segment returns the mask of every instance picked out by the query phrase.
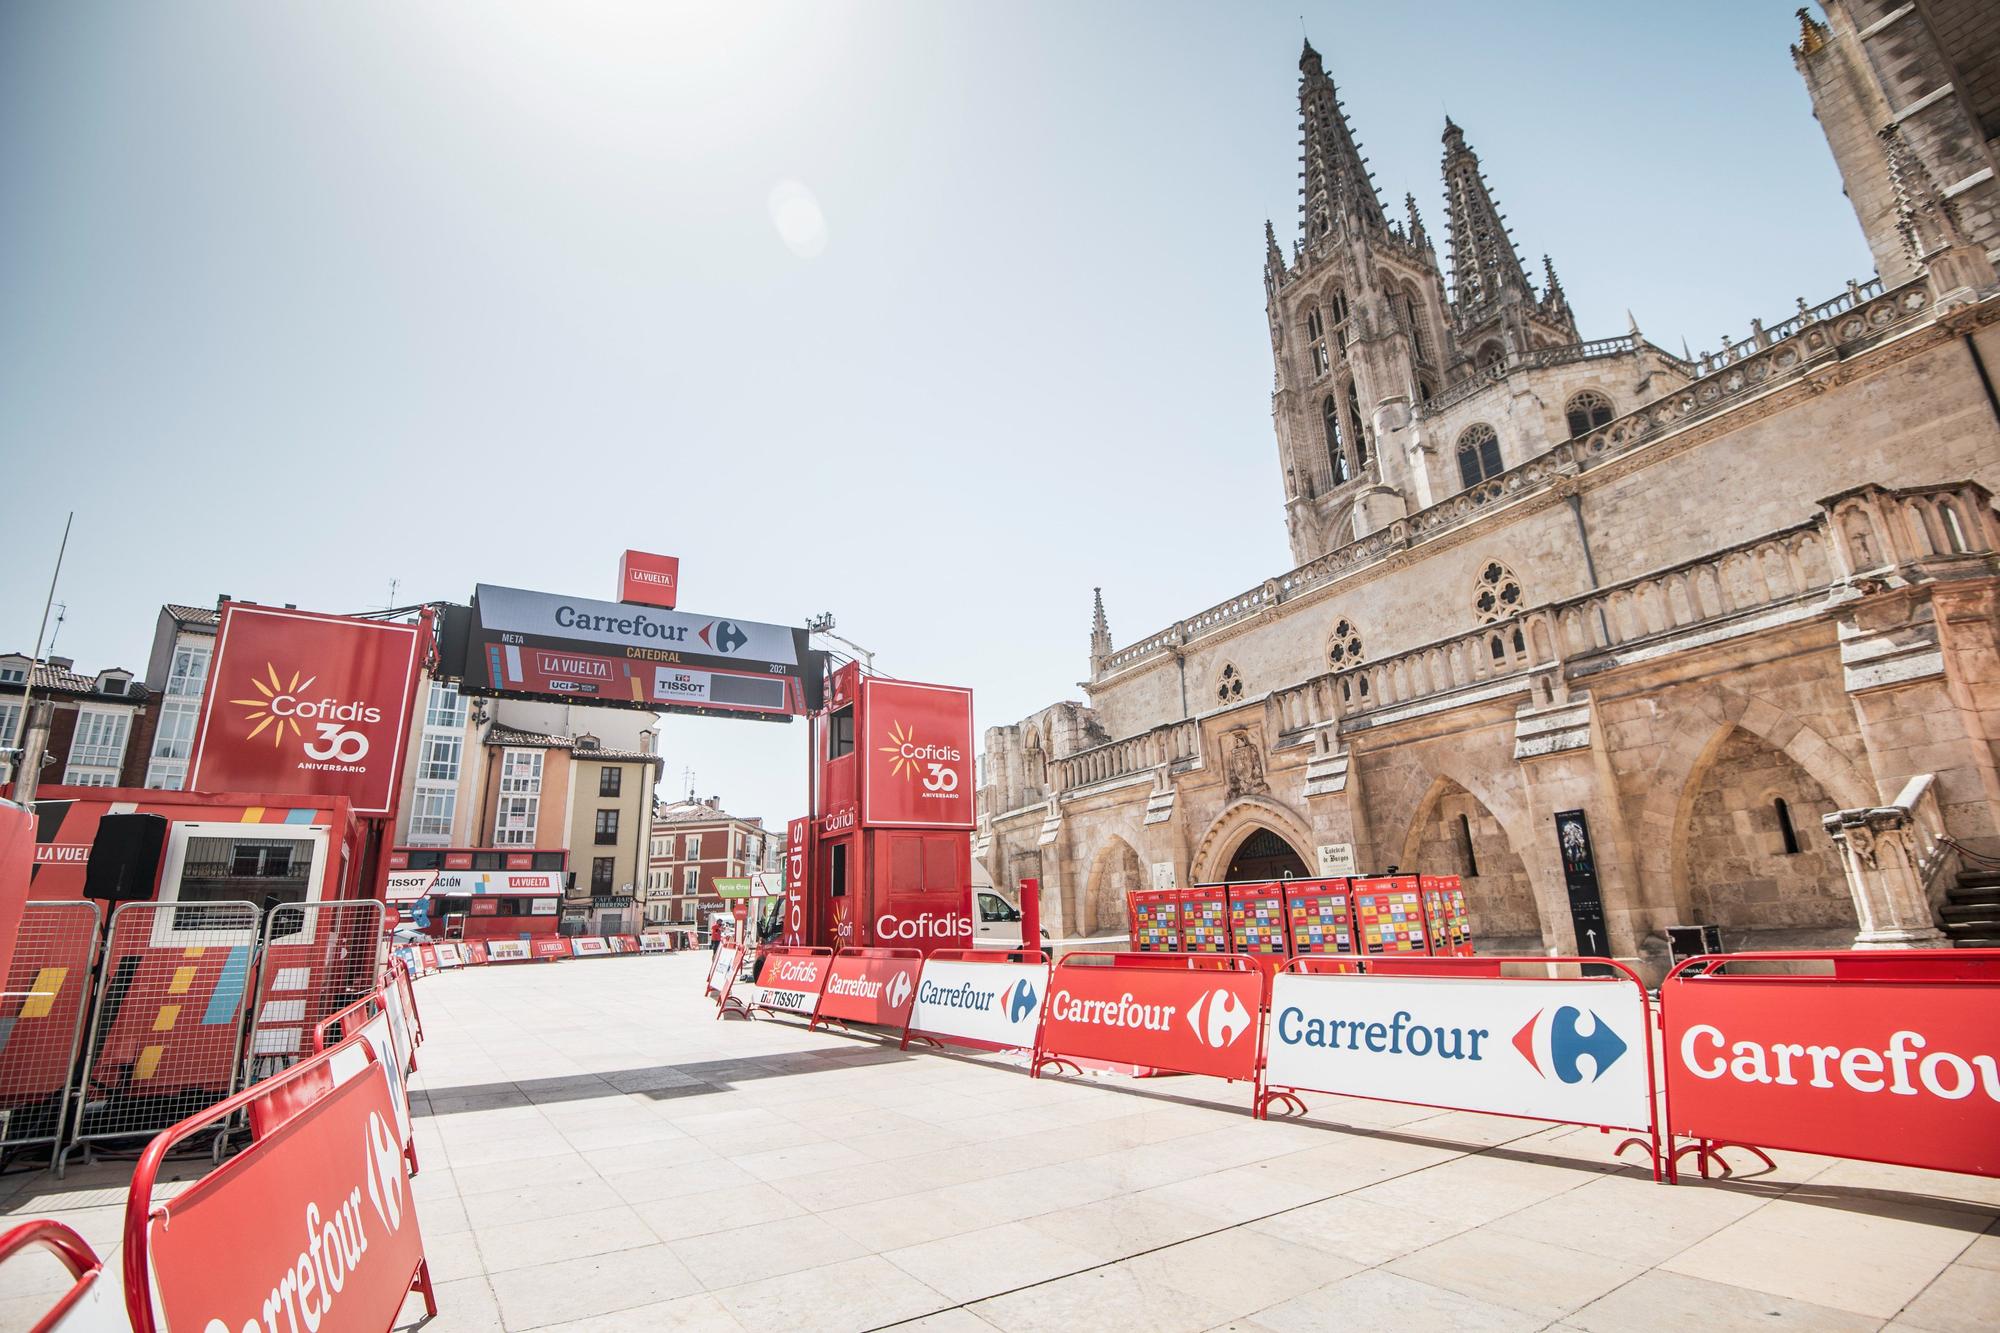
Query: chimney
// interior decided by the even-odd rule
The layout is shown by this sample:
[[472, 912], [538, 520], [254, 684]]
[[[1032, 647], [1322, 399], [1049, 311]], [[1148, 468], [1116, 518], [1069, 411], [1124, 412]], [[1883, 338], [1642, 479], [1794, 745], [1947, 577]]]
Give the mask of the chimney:
[[69, 657], [51, 656], [46, 659], [46, 665], [51, 668], [64, 671], [71, 671], [74, 667], [74, 659]]

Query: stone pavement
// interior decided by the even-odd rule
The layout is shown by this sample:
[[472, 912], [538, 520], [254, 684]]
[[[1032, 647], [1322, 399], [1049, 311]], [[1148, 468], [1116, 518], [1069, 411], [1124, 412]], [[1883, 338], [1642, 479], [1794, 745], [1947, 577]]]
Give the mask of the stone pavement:
[[[1777, 1173], [1737, 1182], [1657, 1187], [1596, 1131], [1321, 1097], [1307, 1122], [1250, 1120], [1247, 1089], [1196, 1078], [1033, 1081], [998, 1058], [910, 1052], [781, 1020], [718, 1023], [699, 994], [706, 953], [483, 968], [426, 978], [417, 987], [428, 1035], [414, 1083], [421, 1171], [414, 1188], [442, 1310], [428, 1331], [498, 1329], [988, 1329], [1659, 1328], [1991, 1329], [2000, 1323], [2000, 1182], [1781, 1154]], [[56, 1180], [39, 1171], [0, 1178], [0, 1206], [9, 1216], [60, 1216], [105, 1252], [116, 1246], [125, 1167], [104, 1163]], [[55, 1279], [22, 1261], [0, 1275], [0, 1329], [26, 1327]], [[422, 1307], [413, 1299], [399, 1328], [416, 1328]]]

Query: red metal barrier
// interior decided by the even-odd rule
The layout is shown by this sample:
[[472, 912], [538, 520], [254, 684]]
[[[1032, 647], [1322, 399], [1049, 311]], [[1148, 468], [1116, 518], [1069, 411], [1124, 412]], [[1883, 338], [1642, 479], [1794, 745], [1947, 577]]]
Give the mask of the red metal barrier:
[[1267, 975], [1257, 960], [1239, 955], [1181, 956], [1078, 952], [1065, 955], [1052, 971], [1031, 1070], [1034, 1077], [1051, 1068], [1082, 1072], [1076, 1061], [1104, 1062], [1138, 1071], [1198, 1074], [1254, 1083], [1260, 1065]]
[[[134, 1167], [125, 1210], [123, 1267], [126, 1307], [135, 1333], [156, 1333], [156, 1299], [172, 1327], [251, 1327], [268, 1279], [271, 1298], [286, 1309], [320, 1291], [319, 1316], [326, 1321], [335, 1291], [342, 1294], [341, 1318], [330, 1321], [334, 1327], [386, 1327], [407, 1292], [420, 1292], [432, 1317], [437, 1309], [401, 1153], [383, 1140], [394, 1114], [387, 1077], [354, 1077], [334, 1088], [182, 1193], [157, 1204], [152, 1199], [160, 1165], [175, 1143], [226, 1122], [234, 1114], [296, 1082], [318, 1082], [350, 1047], [363, 1053], [364, 1066], [374, 1066], [373, 1051], [358, 1036], [186, 1118], [153, 1138]], [[337, 1246], [347, 1268], [338, 1283], [325, 1279], [322, 1263], [331, 1263]], [[305, 1218], [309, 1244], [300, 1248], [296, 1229]], [[347, 1186], [357, 1162], [362, 1169], [358, 1185]]]
[[[1638, 1132], [1618, 1145], [1618, 1153], [1635, 1144], [1649, 1150], [1656, 1181], [1664, 1171], [1652, 1054], [1654, 1027], [1650, 1000], [1641, 978], [1625, 965], [1597, 958], [1496, 957], [1477, 960], [1487, 975], [1465, 976], [1468, 960], [1403, 957], [1384, 969], [1378, 957], [1296, 959], [1273, 980], [1256, 1114], [1282, 1103], [1303, 1115], [1300, 1092], [1309, 1091]], [[1608, 968], [1612, 975], [1549, 977], [1550, 965]], [[1510, 977], [1496, 974], [1506, 964], [1533, 968], [1542, 975]]]
[[77, 1054], [92, 990], [92, 972], [102, 922], [97, 904], [88, 901], [38, 902], [26, 903], [0, 1001], [0, 1149], [44, 1143], [54, 1146], [64, 1132]]
[[[1704, 1178], [1727, 1146], [1744, 1147], [1770, 1164], [1767, 1148], [2000, 1177], [2000, 950], [1759, 953], [1698, 957], [1674, 967], [1661, 986], [1668, 1137], [1674, 1160], [1693, 1152]], [[1831, 964], [1823, 973], [1729, 973], [1728, 968]]]
[[37, 1219], [20, 1224], [0, 1235], [0, 1264], [32, 1244], [53, 1252], [74, 1279], [73, 1284], [42, 1317], [29, 1328], [29, 1333], [52, 1333], [74, 1318], [78, 1327], [104, 1327], [122, 1319], [114, 1286], [101, 1282], [102, 1263], [87, 1242], [67, 1225], [48, 1219]]
[[904, 947], [864, 947], [837, 950], [832, 959], [821, 999], [809, 1025], [828, 1023], [843, 1027], [855, 1023], [907, 1029], [924, 954], [919, 949]]
[[820, 1002], [833, 952], [832, 948], [809, 946], [772, 946], [766, 950], [760, 962], [757, 981], [758, 993], [748, 1008], [755, 1010], [789, 1013], [812, 1020]]

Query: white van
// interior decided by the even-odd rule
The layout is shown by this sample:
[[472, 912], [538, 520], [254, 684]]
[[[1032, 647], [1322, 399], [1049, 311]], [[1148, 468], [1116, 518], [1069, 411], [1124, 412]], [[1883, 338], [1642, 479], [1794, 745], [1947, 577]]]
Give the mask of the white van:
[[[1007, 898], [994, 888], [975, 885], [973, 892], [973, 922], [974, 948], [1013, 949], [1021, 947], [1021, 912], [1017, 903]], [[1045, 927], [1041, 930], [1042, 948], [1049, 949], [1051, 938]]]

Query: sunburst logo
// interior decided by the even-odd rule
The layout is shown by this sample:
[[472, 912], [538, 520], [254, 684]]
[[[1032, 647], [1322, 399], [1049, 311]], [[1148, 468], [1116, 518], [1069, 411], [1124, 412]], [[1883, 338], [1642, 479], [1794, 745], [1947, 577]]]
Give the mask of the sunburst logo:
[[269, 684], [253, 676], [250, 683], [261, 697], [230, 700], [231, 704], [249, 709], [243, 720], [254, 724], [246, 739], [252, 739], [269, 729], [274, 747], [280, 746], [288, 728], [292, 736], [302, 736], [294, 708], [290, 707], [302, 691], [309, 689], [316, 679], [294, 671], [288, 684], [281, 678], [274, 665], [266, 662]]
[[913, 780], [921, 779], [925, 792], [947, 794], [957, 790], [958, 774], [954, 766], [962, 760], [962, 753], [956, 746], [919, 743], [913, 728], [892, 720], [888, 733], [889, 744], [879, 747], [879, 751], [889, 756], [891, 775]]
[[881, 752], [891, 756], [889, 761], [892, 773], [900, 777], [916, 777], [920, 771], [919, 765], [912, 755], [916, 747], [914, 730], [897, 722], [892, 722], [889, 731], [891, 744], [879, 747]]

